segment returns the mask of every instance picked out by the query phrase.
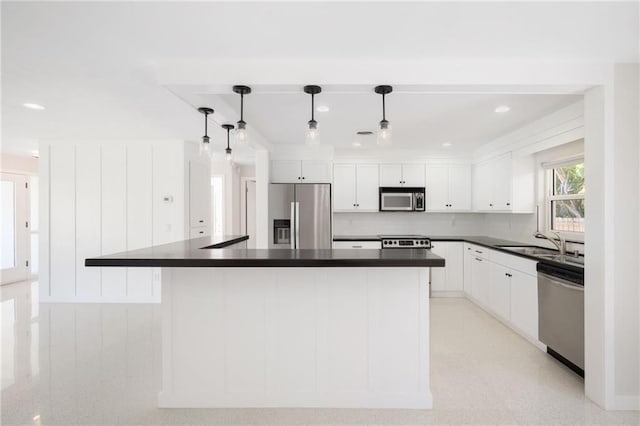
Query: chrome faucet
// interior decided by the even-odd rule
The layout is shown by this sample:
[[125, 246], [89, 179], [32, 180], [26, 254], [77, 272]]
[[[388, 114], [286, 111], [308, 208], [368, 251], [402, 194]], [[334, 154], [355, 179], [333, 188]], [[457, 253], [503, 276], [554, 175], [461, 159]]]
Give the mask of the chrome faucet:
[[546, 239], [553, 243], [558, 249], [560, 255], [566, 255], [566, 240], [557, 232], [551, 231], [551, 233], [555, 235], [555, 238], [546, 235], [536, 230], [533, 235], [535, 238], [539, 238]]

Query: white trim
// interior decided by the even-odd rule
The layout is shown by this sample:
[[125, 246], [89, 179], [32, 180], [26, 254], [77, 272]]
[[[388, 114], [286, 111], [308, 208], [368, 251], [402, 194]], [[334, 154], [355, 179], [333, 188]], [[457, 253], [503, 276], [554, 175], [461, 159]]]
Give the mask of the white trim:
[[546, 170], [551, 169], [564, 167], [582, 163], [584, 162], [584, 154], [579, 154], [581, 155], [572, 156], [561, 159], [541, 163], [541, 167]]

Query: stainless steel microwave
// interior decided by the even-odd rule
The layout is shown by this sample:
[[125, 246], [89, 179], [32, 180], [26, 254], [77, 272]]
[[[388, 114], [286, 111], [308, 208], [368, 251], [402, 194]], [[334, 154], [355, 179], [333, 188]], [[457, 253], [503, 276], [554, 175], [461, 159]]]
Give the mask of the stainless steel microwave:
[[379, 211], [425, 211], [425, 187], [379, 187]]

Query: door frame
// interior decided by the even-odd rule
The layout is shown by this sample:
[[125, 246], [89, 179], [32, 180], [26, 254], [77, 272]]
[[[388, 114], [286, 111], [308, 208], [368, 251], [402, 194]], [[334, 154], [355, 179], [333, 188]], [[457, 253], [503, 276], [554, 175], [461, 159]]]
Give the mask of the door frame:
[[254, 177], [241, 177], [240, 180], [241, 191], [240, 204], [240, 234], [247, 234], [247, 205], [246, 201], [247, 189], [247, 182], [252, 181], [257, 183], [256, 178]]
[[[31, 224], [30, 217], [30, 199], [29, 195], [30, 187], [30, 175], [26, 174], [6, 172], [2, 171], [0, 175], [3, 180], [11, 180], [15, 183], [14, 201], [15, 240], [15, 267], [1, 270], [0, 285], [3, 285], [28, 279], [30, 275], [30, 241], [31, 237], [30, 228]], [[25, 226], [21, 226], [24, 222]]]

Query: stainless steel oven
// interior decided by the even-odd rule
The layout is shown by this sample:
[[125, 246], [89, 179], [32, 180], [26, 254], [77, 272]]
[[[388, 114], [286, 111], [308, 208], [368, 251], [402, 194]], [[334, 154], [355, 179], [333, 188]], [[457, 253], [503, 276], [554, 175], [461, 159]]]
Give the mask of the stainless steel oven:
[[425, 211], [425, 187], [379, 187], [379, 211]]

